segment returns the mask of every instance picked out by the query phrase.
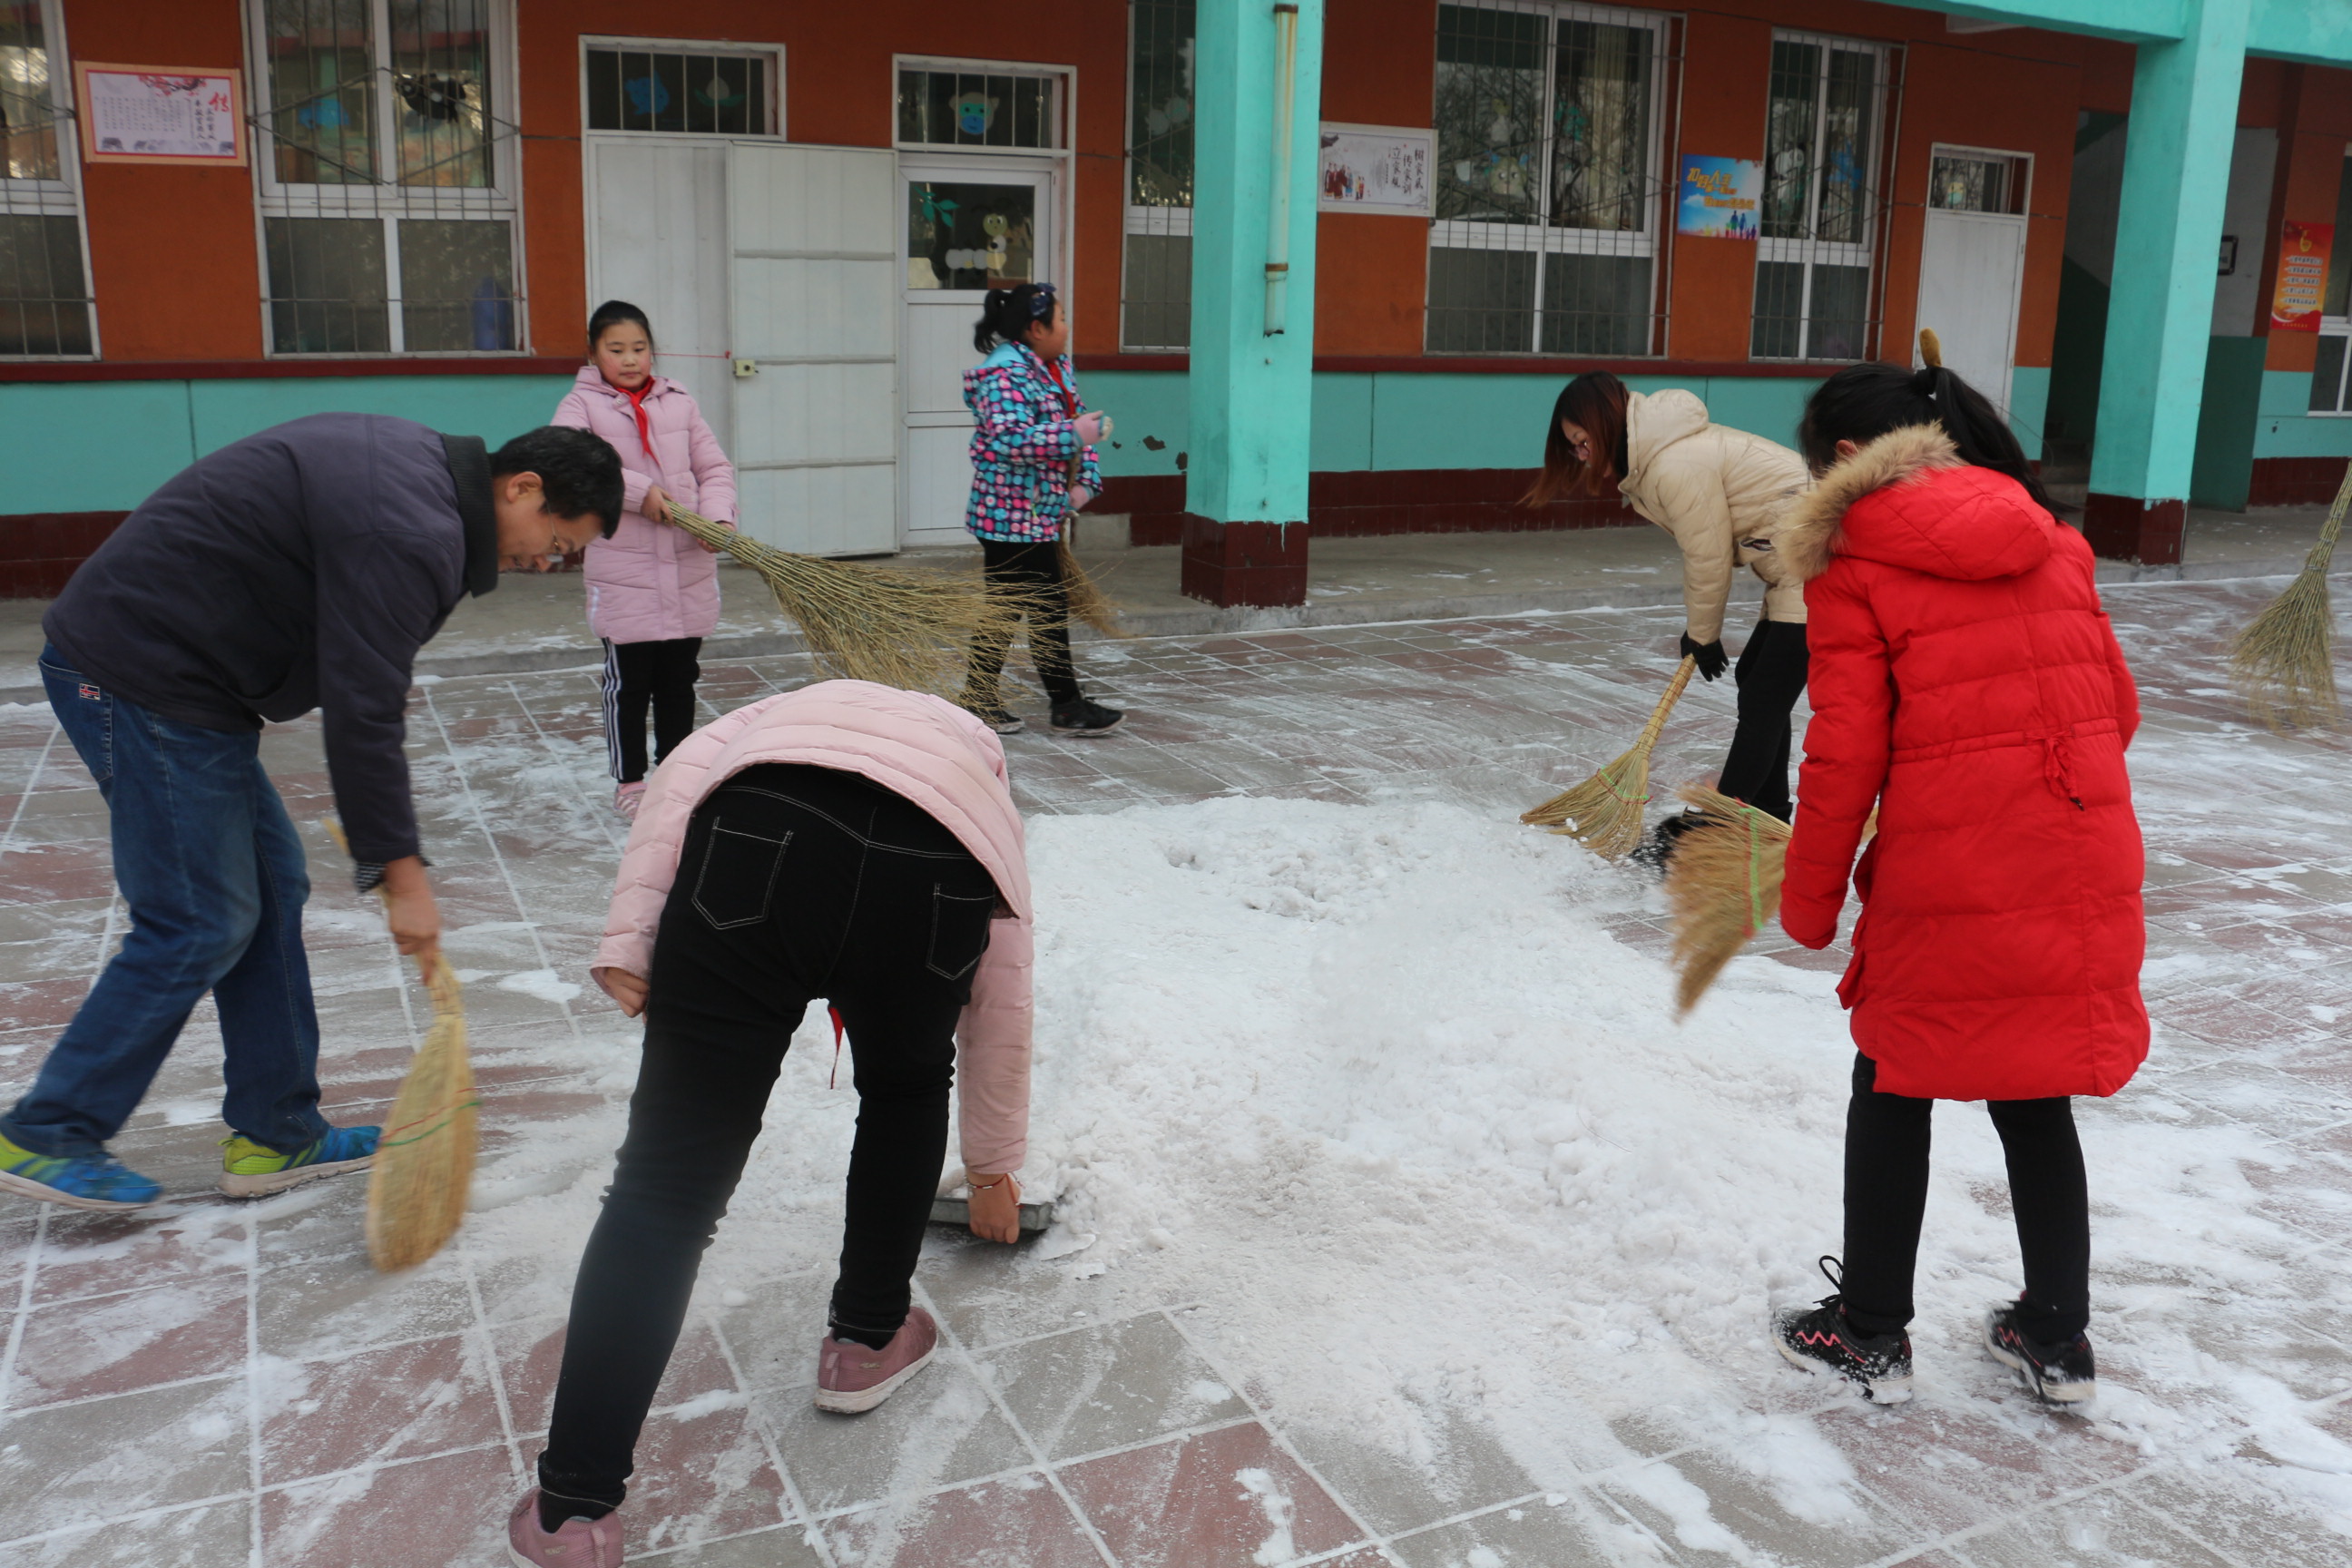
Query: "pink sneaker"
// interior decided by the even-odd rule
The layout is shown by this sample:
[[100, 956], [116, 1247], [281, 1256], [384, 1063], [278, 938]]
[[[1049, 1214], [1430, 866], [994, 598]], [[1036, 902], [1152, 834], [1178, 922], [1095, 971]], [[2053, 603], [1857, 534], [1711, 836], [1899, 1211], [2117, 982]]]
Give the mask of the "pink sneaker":
[[618, 784], [614, 802], [614, 809], [625, 819], [634, 821], [638, 814], [646, 788], [646, 783], [639, 782]]
[[509, 1557], [515, 1568], [622, 1568], [625, 1527], [617, 1510], [593, 1521], [572, 1518], [551, 1534], [541, 1528], [538, 1514], [539, 1489], [535, 1488], [527, 1493], [509, 1516]]
[[814, 1405], [821, 1410], [844, 1414], [862, 1413], [879, 1405], [929, 1362], [938, 1345], [937, 1323], [925, 1310], [917, 1305], [887, 1346], [878, 1352], [856, 1342], [827, 1336], [822, 1343]]

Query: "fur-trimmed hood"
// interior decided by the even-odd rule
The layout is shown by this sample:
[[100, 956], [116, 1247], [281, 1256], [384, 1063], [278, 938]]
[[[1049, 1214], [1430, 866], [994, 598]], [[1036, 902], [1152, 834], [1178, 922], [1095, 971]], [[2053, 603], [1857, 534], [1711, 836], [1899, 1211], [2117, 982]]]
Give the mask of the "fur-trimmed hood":
[[1830, 468], [1812, 490], [1795, 503], [1777, 535], [1778, 547], [1799, 581], [1817, 579], [1839, 555], [1850, 555], [1952, 579], [1971, 581], [2014, 575], [2042, 564], [2053, 548], [2055, 521], [2013, 479], [1964, 462], [1945, 430], [1930, 424], [1891, 430]]

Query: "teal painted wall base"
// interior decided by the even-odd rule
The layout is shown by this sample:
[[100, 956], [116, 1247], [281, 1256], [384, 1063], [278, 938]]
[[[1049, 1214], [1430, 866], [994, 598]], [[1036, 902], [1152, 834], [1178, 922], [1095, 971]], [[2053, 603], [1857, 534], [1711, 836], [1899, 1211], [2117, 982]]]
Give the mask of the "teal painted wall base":
[[[1549, 412], [1566, 379], [1559, 375], [1433, 372], [1388, 374], [1318, 373], [1314, 377], [1309, 465], [1316, 472], [1456, 468], [1530, 468], [1539, 465]], [[1102, 456], [1106, 477], [1166, 476], [1182, 472], [1189, 451], [1189, 409], [1184, 372], [1119, 371], [1092, 372], [1082, 376], [1087, 403], [1111, 412], [1116, 426], [1111, 450]], [[1677, 377], [1626, 376], [1632, 390], [1647, 393], [1681, 386], [1704, 399], [1714, 420], [1793, 447], [1805, 400], [1819, 383], [1809, 377]], [[2035, 388], [2032, 416], [2039, 422], [2047, 372]]]
[[2312, 415], [2308, 410], [2313, 377], [2309, 372], [2265, 371], [2262, 375], [2259, 412], [2254, 425], [2252, 456], [2257, 458], [2352, 457], [2352, 416]]
[[524, 430], [546, 423], [572, 380], [569, 375], [456, 375], [26, 383], [0, 384], [0, 416], [20, 454], [5, 510], [14, 513], [129, 510], [196, 458], [276, 424], [317, 412], [357, 412], [399, 416], [452, 433], [479, 435], [494, 447]]

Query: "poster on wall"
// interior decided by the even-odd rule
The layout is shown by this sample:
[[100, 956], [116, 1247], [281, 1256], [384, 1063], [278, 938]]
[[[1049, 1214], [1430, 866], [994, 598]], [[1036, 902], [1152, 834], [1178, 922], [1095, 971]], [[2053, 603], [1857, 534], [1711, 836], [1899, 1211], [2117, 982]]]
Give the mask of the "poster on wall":
[[2306, 223], [2290, 220], [2284, 223], [2280, 259], [2272, 314], [2273, 330], [2315, 333], [2320, 330], [2331, 257], [2334, 225]]
[[1434, 137], [1433, 131], [1326, 122], [1320, 128], [1318, 210], [1425, 217], [1432, 216], [1432, 174]]
[[1762, 188], [1762, 163], [1758, 160], [1688, 155], [1683, 158], [1677, 218], [1677, 234], [1687, 237], [1756, 239]]
[[188, 165], [243, 165], [247, 160], [241, 74], [236, 70], [195, 69], [80, 62], [77, 66], [79, 107], [85, 162]]

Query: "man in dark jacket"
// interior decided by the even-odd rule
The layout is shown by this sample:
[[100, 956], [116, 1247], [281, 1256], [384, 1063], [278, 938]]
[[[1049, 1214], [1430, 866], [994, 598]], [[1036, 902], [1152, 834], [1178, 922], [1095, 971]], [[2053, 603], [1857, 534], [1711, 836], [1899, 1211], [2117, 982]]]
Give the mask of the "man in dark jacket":
[[481, 441], [386, 416], [329, 413], [278, 426], [206, 456], [161, 488], [78, 571], [44, 619], [43, 679], [58, 720], [110, 804], [114, 870], [131, 929], [24, 1095], [0, 1121], [0, 1188], [86, 1209], [135, 1209], [160, 1195], [158, 1184], [121, 1165], [104, 1149], [142, 1098], [195, 1003], [211, 991], [222, 1023], [227, 1141], [222, 1191], [253, 1196], [368, 1163], [378, 1129], [329, 1127], [318, 1110], [318, 1027], [300, 929], [309, 888], [301, 843], [258, 758], [261, 726], [322, 709], [327, 766], [363, 889], [383, 888], [399, 951], [430, 965], [440, 934], [410, 795], [404, 720], [415, 657], [464, 595], [494, 589], [501, 566], [538, 570], [614, 528], [624, 505], [621, 468], [611, 446], [582, 431], [541, 427], [488, 454]]

